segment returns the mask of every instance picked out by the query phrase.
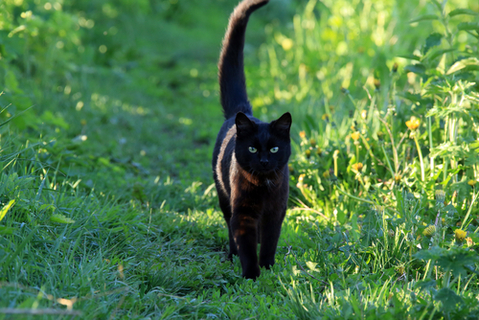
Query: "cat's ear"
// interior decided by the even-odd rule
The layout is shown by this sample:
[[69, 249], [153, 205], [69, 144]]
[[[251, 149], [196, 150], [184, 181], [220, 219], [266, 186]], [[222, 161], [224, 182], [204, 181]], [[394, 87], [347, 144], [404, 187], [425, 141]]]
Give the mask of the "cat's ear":
[[235, 119], [236, 128], [238, 133], [250, 132], [253, 131], [256, 126], [254, 122], [250, 120], [248, 116], [241, 112], [238, 112]]
[[286, 113], [282, 115], [279, 119], [276, 120], [271, 122], [271, 127], [275, 130], [287, 133], [289, 135], [290, 128], [292, 123], [292, 118], [290, 113], [286, 111]]

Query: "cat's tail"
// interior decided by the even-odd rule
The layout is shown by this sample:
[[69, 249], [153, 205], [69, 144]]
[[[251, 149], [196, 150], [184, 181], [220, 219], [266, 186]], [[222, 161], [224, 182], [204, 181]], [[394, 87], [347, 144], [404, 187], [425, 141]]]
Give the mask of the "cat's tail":
[[219, 61], [219, 77], [221, 104], [222, 104], [225, 118], [228, 119], [234, 116], [240, 111], [248, 115], [252, 115], [252, 109], [248, 100], [246, 88], [243, 59], [243, 53], [246, 27], [251, 13], [269, 2], [269, 0], [244, 0], [238, 5], [230, 16], [229, 23], [224, 39]]

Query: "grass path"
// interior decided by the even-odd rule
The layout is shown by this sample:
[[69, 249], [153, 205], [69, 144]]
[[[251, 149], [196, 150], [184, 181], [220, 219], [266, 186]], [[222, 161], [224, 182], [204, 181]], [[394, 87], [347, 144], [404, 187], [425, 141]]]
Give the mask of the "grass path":
[[[32, 0], [1, 3], [25, 18], [30, 38], [25, 38], [17, 16], [0, 16], [0, 21], [12, 21], [15, 32], [5, 39], [6, 60], [5, 94], [0, 96], [3, 121], [34, 102], [36, 106], [0, 129], [0, 319], [209, 319], [320, 319], [467, 319], [478, 319], [477, 252], [477, 167], [475, 150], [477, 146], [477, 92], [471, 81], [477, 78], [476, 39], [477, 5], [466, 0], [426, 3], [365, 0], [352, 7], [352, 1], [278, 1], [250, 20], [245, 51], [248, 85], [257, 117], [271, 119], [287, 110], [293, 112], [292, 201], [310, 206], [303, 210], [291, 206], [284, 223], [274, 267], [255, 282], [242, 279], [239, 260], [226, 261], [227, 233], [212, 184], [211, 151], [223, 119], [218, 96], [216, 64], [226, 24], [234, 3], [225, 0], [159, 1], [78, 1], [53, 7]], [[436, 83], [453, 83], [460, 78], [471, 87], [459, 94], [467, 100], [457, 133], [470, 151], [457, 169], [445, 167], [447, 156], [426, 167], [424, 179], [418, 174], [445, 135], [440, 113], [430, 124], [429, 101], [443, 98], [444, 112], [456, 108], [447, 85], [437, 94]], [[442, 76], [443, 64], [450, 65], [463, 53], [469, 65]], [[423, 69], [412, 59], [396, 58], [407, 53], [422, 54]], [[449, 24], [453, 33], [445, 32], [435, 23]], [[408, 128], [413, 116], [420, 120], [416, 129]], [[421, 15], [421, 23], [410, 23], [411, 16]], [[385, 110], [384, 97], [393, 103]], [[429, 21], [447, 13], [449, 18]], [[449, 36], [457, 40], [450, 49]], [[81, 38], [81, 46], [76, 46], [75, 37]]]

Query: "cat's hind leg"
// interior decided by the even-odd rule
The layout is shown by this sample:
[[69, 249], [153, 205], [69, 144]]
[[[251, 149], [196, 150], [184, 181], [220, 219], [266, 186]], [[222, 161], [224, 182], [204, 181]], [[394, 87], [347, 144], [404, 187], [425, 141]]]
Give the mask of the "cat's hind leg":
[[228, 259], [231, 260], [233, 255], [238, 255], [238, 253], [235, 241], [232, 232], [230, 224], [232, 214], [231, 211], [231, 207], [229, 201], [230, 200], [225, 197], [219, 196], [219, 199], [220, 207], [223, 213], [223, 215], [227, 225], [229, 241], [229, 246]]

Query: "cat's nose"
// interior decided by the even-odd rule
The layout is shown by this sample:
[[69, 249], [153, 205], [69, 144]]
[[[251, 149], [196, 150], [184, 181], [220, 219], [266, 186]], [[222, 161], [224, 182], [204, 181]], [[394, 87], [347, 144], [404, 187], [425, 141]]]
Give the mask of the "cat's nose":
[[260, 160], [261, 165], [264, 167], [268, 166], [269, 162], [268, 160]]

